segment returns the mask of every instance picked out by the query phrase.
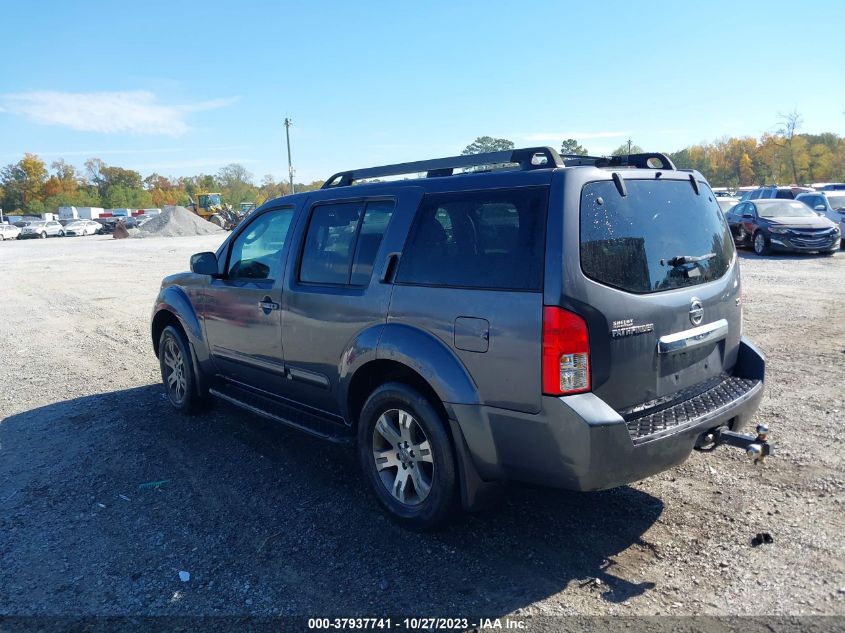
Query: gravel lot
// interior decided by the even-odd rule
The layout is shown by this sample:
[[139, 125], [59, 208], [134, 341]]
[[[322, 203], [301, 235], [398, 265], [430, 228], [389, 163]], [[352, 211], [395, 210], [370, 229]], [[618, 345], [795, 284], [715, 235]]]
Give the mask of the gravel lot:
[[[741, 252], [746, 301], [745, 330], [768, 355], [768, 387], [759, 418], [770, 424], [779, 455], [763, 469], [752, 467], [741, 452], [723, 447], [711, 455], [695, 454], [682, 466], [638, 484], [602, 493], [582, 494], [514, 486], [503, 491], [500, 504], [433, 536], [406, 533], [384, 518], [364, 489], [352, 451], [325, 444], [221, 404], [201, 417], [181, 418], [172, 413], [164, 399], [148, 332], [149, 313], [162, 275], [186, 269], [190, 253], [216, 248], [221, 236], [117, 241], [104, 236], [0, 243], [0, 359], [0, 614], [240, 614], [355, 615], [383, 613], [412, 615], [505, 614], [845, 614], [845, 469], [839, 437], [845, 415], [845, 251], [832, 257], [760, 257]], [[770, 532], [775, 542], [752, 548], [751, 539], [759, 532]]]

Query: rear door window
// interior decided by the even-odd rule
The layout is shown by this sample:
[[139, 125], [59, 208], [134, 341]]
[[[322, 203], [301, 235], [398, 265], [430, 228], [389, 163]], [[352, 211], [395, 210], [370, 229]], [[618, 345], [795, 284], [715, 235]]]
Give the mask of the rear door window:
[[689, 181], [663, 180], [626, 180], [627, 196], [621, 196], [611, 180], [589, 183], [583, 187], [581, 201], [581, 267], [586, 276], [600, 283], [635, 293], [650, 293], [696, 285], [720, 278], [726, 273], [735, 252], [729, 229], [712, 192], [705, 183], [699, 183], [700, 195], [696, 195]]
[[541, 289], [544, 258], [547, 188], [529, 187], [509, 190], [489, 190], [429, 195], [424, 198], [403, 255], [397, 277], [398, 283], [453, 287], [536, 291]]
[[300, 269], [299, 278], [302, 283], [363, 286], [369, 283], [375, 259], [383, 237], [393, 213], [395, 201], [355, 202], [319, 205], [314, 208], [307, 233]]

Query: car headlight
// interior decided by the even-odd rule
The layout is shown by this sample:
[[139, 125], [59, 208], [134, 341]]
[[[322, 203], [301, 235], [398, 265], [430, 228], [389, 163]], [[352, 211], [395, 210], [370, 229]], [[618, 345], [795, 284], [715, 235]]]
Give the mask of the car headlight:
[[788, 233], [788, 229], [782, 228], [771, 227], [770, 226], [769, 231], [774, 234], [784, 234]]

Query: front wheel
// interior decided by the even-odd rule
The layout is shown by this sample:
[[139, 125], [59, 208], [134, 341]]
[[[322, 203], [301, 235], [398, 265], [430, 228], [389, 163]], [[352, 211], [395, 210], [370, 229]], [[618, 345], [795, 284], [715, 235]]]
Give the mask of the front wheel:
[[47, 235], [46, 232], [41, 232], [39, 237], [41, 238], [39, 239], [46, 239]]
[[378, 500], [393, 520], [412, 530], [429, 530], [441, 526], [451, 518], [457, 502], [457, 480], [454, 451], [443, 420], [429, 400], [413, 388], [401, 383], [388, 383], [376, 389], [369, 397], [362, 410], [358, 427], [358, 452], [364, 474]]
[[759, 256], [765, 255], [769, 253], [769, 247], [762, 232], [759, 231], [755, 233], [753, 241], [753, 245], [755, 253]]
[[183, 333], [174, 326], [166, 326], [159, 340], [159, 357], [162, 380], [166, 393], [171, 404], [179, 413], [188, 414], [196, 411], [204, 400], [198, 395], [197, 386], [197, 378], [194, 371], [192, 358], [189, 345]]

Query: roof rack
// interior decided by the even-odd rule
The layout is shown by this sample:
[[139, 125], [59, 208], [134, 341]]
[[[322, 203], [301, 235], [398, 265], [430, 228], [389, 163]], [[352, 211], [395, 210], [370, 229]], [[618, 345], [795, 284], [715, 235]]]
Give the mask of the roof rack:
[[676, 169], [670, 158], [666, 154], [655, 152], [649, 152], [607, 157], [583, 156], [567, 154], [561, 156], [565, 166], [625, 167], [632, 167], [646, 169], [661, 169], [672, 170]]
[[389, 165], [338, 172], [325, 181], [321, 188], [325, 189], [350, 185], [357, 181], [368, 179], [419, 173], [425, 173], [428, 178], [454, 175], [454, 169], [497, 165], [518, 164], [521, 170], [544, 169], [559, 167], [588, 166], [603, 167], [632, 167], [648, 169], [661, 169], [674, 170], [675, 166], [665, 153], [645, 153], [606, 157], [567, 155], [562, 156], [552, 147], [534, 147], [526, 148], [457, 156]]
[[518, 164], [522, 170], [565, 166], [559, 155], [552, 147], [536, 147], [520, 149], [507, 150], [434, 159], [339, 172], [331, 176], [321, 188], [330, 188], [350, 185], [354, 182], [366, 179], [425, 172], [427, 177], [452, 176], [455, 168], [462, 168], [510, 164]]

